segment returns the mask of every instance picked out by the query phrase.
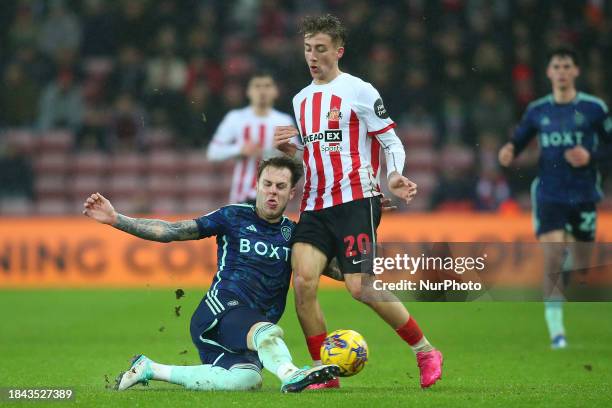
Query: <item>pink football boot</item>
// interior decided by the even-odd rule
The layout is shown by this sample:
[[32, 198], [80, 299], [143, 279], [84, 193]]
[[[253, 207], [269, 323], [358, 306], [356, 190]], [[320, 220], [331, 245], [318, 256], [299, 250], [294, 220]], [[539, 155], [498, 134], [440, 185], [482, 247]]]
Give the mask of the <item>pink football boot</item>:
[[317, 390], [329, 388], [340, 388], [340, 385], [339, 378], [336, 377], [335, 379], [329, 380], [324, 383], [316, 384], [312, 384], [307, 387], [306, 386], [306, 390]]
[[422, 388], [428, 388], [437, 382], [442, 376], [443, 357], [441, 352], [435, 349], [428, 352], [420, 352], [416, 354], [417, 361], [420, 372], [420, 383]]

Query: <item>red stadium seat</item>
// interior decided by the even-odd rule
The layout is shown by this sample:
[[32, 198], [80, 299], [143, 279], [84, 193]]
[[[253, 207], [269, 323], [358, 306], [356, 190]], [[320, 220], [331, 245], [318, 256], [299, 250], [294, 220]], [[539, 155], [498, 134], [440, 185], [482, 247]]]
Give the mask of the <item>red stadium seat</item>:
[[151, 205], [151, 212], [154, 214], [166, 215], [170, 215], [177, 214], [183, 212], [183, 208], [184, 208], [182, 200], [176, 198], [168, 197], [164, 197], [162, 198], [156, 198], [152, 200]]
[[419, 148], [406, 149], [406, 164], [408, 171], [409, 176], [412, 171], [433, 171], [437, 166], [437, 158], [438, 154], [433, 148], [429, 147], [423, 147]]
[[146, 187], [153, 201], [164, 198], [173, 197], [179, 198], [177, 197], [183, 194], [183, 179], [178, 177], [171, 177], [163, 175], [152, 175], [146, 179]]
[[145, 145], [149, 147], [153, 150], [161, 149], [165, 149], [171, 147], [174, 143], [174, 137], [171, 131], [166, 129], [160, 128], [145, 130], [146, 131], [144, 139], [145, 139]]
[[191, 172], [195, 171], [200, 172], [214, 172], [217, 167], [217, 163], [206, 160], [206, 152], [202, 150], [189, 152], [182, 156], [182, 161], [184, 165], [187, 172]]
[[38, 200], [45, 199], [63, 199], [66, 195], [66, 184], [65, 179], [63, 176], [51, 174], [40, 174], [34, 181], [34, 192]]
[[48, 198], [46, 199], [38, 200], [35, 206], [36, 208], [36, 212], [40, 215], [65, 215], [71, 213], [71, 206], [69, 202], [63, 199]]
[[223, 201], [213, 197], [199, 196], [187, 196], [184, 201], [184, 205], [183, 210], [187, 213], [192, 214], [195, 216], [203, 215], [215, 210], [220, 207], [227, 204], [227, 200]]
[[84, 199], [91, 194], [95, 192], [104, 192], [106, 189], [107, 182], [105, 177], [101, 177], [97, 175], [83, 174], [75, 174], [67, 183], [67, 188], [71, 198], [74, 199]]
[[7, 129], [2, 136], [6, 141], [7, 147], [10, 151], [14, 151], [21, 154], [30, 155], [34, 154], [37, 148], [37, 137], [33, 132], [26, 129]]
[[409, 148], [422, 147], [433, 146], [436, 140], [437, 136], [434, 128], [422, 127], [409, 127], [401, 131], [400, 136], [405, 146]]
[[74, 173], [95, 175], [102, 176], [106, 175], [110, 166], [109, 165], [110, 161], [108, 155], [100, 152], [91, 151], [89, 152], [80, 152], [73, 157], [72, 170]]
[[38, 149], [40, 153], [53, 152], [68, 152], [74, 144], [74, 136], [69, 130], [54, 130], [42, 133], [38, 137]]
[[110, 170], [111, 174], [123, 175], [126, 174], [138, 174], [142, 172], [146, 167], [146, 163], [145, 159], [143, 155], [138, 153], [119, 153], [114, 155], [110, 159]]
[[150, 153], [147, 158], [147, 169], [149, 174], [164, 174], [170, 176], [174, 176], [181, 172], [184, 167], [181, 155], [177, 152], [173, 150], [157, 150]]
[[145, 182], [145, 178], [135, 174], [115, 174], [110, 177], [106, 190], [111, 197], [124, 196], [134, 196], [146, 194], [147, 190]]
[[70, 156], [64, 153], [41, 153], [33, 157], [33, 164], [36, 175], [51, 175], [62, 176], [69, 172], [70, 168]]
[[464, 146], [456, 145], [448, 145], [443, 148], [439, 156], [439, 160], [441, 167], [458, 171], [465, 170], [474, 165], [475, 159], [475, 154], [473, 149]]

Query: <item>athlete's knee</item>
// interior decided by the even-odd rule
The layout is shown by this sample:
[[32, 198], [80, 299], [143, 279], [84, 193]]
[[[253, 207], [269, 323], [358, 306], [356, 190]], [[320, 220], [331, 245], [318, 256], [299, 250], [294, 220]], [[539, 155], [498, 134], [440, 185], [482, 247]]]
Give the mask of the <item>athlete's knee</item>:
[[259, 350], [260, 348], [270, 344], [274, 344], [278, 339], [283, 339], [284, 333], [281, 327], [275, 324], [270, 323], [266, 323], [261, 325], [254, 330], [253, 339], [253, 344], [256, 350]]
[[293, 280], [294, 290], [297, 297], [301, 299], [310, 297], [312, 298], [316, 297], [316, 289], [317, 291], [319, 277], [311, 274], [303, 273], [302, 274], [294, 272]]
[[327, 256], [317, 248], [309, 244], [303, 243], [295, 243], [292, 248], [292, 256], [291, 260], [294, 277], [299, 277], [305, 281], [310, 282], [318, 282], [319, 277], [327, 263]]
[[364, 299], [362, 290], [362, 286], [360, 276], [357, 274], [352, 274], [350, 275], [345, 275], [345, 285], [347, 289], [353, 298], [359, 301], [368, 304]]
[[193, 343], [197, 345], [201, 342], [200, 337], [202, 333], [201, 332], [200, 326], [198, 324], [194, 323], [193, 318], [190, 324], [190, 333], [192, 340]]
[[255, 390], [261, 388], [263, 380], [261, 374], [258, 369], [257, 370], [254, 365], [253, 368], [243, 368], [233, 367], [229, 370], [231, 374], [231, 390], [244, 391]]

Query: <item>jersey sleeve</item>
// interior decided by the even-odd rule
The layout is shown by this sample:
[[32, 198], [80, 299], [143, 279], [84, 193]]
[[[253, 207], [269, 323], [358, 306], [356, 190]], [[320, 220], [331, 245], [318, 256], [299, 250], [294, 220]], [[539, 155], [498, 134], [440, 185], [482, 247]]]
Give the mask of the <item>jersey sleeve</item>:
[[599, 137], [600, 143], [597, 147], [597, 150], [593, 152], [593, 158], [598, 161], [609, 160], [612, 156], [612, 117], [609, 112], [607, 106], [603, 103], [602, 112], [598, 119], [597, 119], [595, 128]]
[[213, 161], [219, 161], [226, 160], [239, 155], [242, 148], [240, 136], [236, 127], [235, 114], [230, 111], [223, 119], [219, 125], [207, 150], [207, 159]]
[[382, 99], [378, 91], [370, 83], [363, 83], [357, 93], [355, 106], [357, 110], [357, 114], [360, 119], [365, 121], [368, 133], [368, 136], [375, 136], [386, 132], [396, 126], [396, 125], [390, 117], [385, 107]]
[[538, 131], [533, 118], [533, 109], [527, 109], [523, 116], [521, 120], [515, 129], [512, 137], [511, 142], [514, 146], [514, 156], [517, 157], [525, 148], [530, 142], [537, 133]]
[[210, 237], [216, 235], [225, 233], [227, 229], [229, 223], [222, 209], [219, 209], [195, 219], [195, 221], [198, 227], [199, 235], [198, 239]]

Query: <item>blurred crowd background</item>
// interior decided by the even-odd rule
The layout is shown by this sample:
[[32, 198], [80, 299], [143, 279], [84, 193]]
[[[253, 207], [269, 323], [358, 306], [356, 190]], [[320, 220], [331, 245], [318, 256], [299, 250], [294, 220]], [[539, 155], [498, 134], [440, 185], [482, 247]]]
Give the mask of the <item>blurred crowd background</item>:
[[[0, 214], [78, 214], [84, 197], [92, 191], [104, 192], [123, 212], [202, 212], [227, 202], [231, 164], [206, 163], [204, 151], [225, 112], [246, 105], [245, 86], [250, 74], [261, 69], [273, 72], [282, 94], [275, 107], [291, 114], [291, 97], [311, 81], [303, 59], [302, 39], [296, 31], [302, 16], [329, 12], [338, 15], [348, 28], [349, 37], [341, 68], [372, 83], [380, 92], [407, 149], [407, 175], [419, 184], [419, 197], [405, 211], [511, 211], [529, 207], [528, 188], [536, 170], [537, 148], [528, 149], [511, 171], [501, 171], [497, 164], [497, 150], [507, 139], [528, 103], [550, 91], [545, 71], [547, 49], [563, 44], [575, 47], [583, 58], [579, 88], [612, 103], [612, 80], [608, 74], [612, 51], [612, 4], [604, 0], [439, 0], [228, 0], [2, 0], [0, 12]], [[602, 205], [612, 209], [610, 200]]]

